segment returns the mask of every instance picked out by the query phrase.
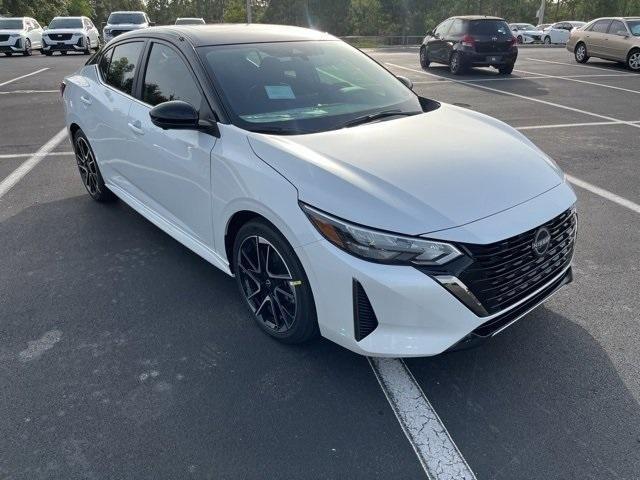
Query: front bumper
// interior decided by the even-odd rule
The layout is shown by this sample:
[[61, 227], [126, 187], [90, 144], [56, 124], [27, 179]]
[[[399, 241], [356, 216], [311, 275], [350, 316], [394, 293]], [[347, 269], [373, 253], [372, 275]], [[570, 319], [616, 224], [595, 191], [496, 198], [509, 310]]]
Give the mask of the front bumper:
[[24, 48], [25, 44], [23, 38], [18, 38], [14, 39], [10, 39], [4, 42], [0, 42], [0, 53], [20, 53], [24, 52]]
[[[478, 316], [435, 279], [413, 267], [386, 265], [369, 262], [349, 255], [325, 240], [322, 240], [296, 248], [312, 287], [320, 330], [323, 336], [357, 353], [370, 356], [411, 357], [436, 355], [453, 348], [462, 348], [495, 335], [543, 302], [560, 288], [570, 282], [572, 275], [570, 263], [534, 291], [510, 306], [491, 315]], [[486, 239], [488, 243], [520, 233], [515, 228], [524, 231], [535, 228], [565, 211], [575, 202], [575, 196], [568, 185], [564, 184], [526, 203], [482, 220], [431, 238], [451, 241], [453, 236], [463, 243], [471, 238]], [[376, 319], [375, 327], [363, 336], [359, 330], [356, 311], [360, 302], [356, 289], [364, 292]], [[499, 238], [487, 238], [494, 233]], [[370, 316], [364, 320], [370, 323]]]
[[86, 50], [84, 37], [77, 38], [63, 41], [52, 40], [43, 38], [43, 45], [42, 49], [44, 52], [65, 51], [76, 51], [80, 52]]

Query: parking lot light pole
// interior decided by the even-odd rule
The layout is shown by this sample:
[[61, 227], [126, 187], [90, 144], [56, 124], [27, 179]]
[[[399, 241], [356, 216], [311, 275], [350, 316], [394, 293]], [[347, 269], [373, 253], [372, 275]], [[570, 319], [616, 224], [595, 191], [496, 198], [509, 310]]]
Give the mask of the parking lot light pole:
[[252, 0], [246, 0], [246, 6], [247, 18], [247, 22], [248, 24], [252, 23], [251, 1]]

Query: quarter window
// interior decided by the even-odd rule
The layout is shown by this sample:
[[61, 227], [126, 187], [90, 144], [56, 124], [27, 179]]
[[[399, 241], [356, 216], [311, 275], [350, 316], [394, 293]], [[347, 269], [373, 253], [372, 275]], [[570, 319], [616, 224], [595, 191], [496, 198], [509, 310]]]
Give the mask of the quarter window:
[[452, 24], [449, 34], [451, 36], [456, 36], [463, 35], [464, 33], [464, 25], [462, 20], [460, 19], [455, 19]]
[[200, 91], [187, 66], [174, 49], [159, 43], [153, 43], [145, 74], [143, 96], [143, 102], [153, 105], [172, 100], [181, 100], [191, 104], [194, 108], [199, 109], [202, 99]]
[[[143, 42], [131, 42], [119, 45], [113, 48], [113, 52], [104, 77], [105, 82], [115, 88], [127, 94], [132, 95], [133, 83], [140, 55], [143, 46]], [[101, 62], [101, 72], [102, 70], [102, 60]]]
[[436, 29], [434, 33], [434, 36], [439, 37], [437, 36], [442, 37], [447, 33], [452, 22], [452, 19], [448, 19], [439, 25]]
[[622, 22], [618, 20], [613, 20], [609, 28], [608, 33], [613, 34], [618, 36], [619, 32], [624, 32], [624, 35], [627, 35], [627, 30], [625, 26]]
[[601, 33], [606, 33], [611, 22], [610, 20], [600, 20], [595, 22], [591, 28], [591, 31]]

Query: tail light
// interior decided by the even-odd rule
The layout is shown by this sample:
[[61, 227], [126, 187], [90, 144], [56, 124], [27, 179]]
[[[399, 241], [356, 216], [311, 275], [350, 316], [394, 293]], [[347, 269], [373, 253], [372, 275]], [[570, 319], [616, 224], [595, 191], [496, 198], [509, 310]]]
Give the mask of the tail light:
[[59, 86], [61, 96], [62, 96], [63, 98], [66, 87], [66, 85], [64, 81], [60, 83], [60, 88]]
[[474, 38], [470, 35], [466, 33], [461, 40], [461, 44], [464, 46], [468, 47], [475, 48], [475, 42]]
[[516, 45], [517, 42], [517, 38], [512, 36], [511, 40], [510, 41], [510, 46], [512, 46]]

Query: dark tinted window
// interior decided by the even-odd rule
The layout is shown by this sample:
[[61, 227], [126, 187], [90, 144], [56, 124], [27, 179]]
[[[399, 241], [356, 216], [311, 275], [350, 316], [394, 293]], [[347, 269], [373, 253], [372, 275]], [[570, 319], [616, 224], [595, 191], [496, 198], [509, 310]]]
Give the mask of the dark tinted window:
[[24, 28], [23, 25], [23, 20], [21, 19], [0, 19], [0, 29], [21, 30]]
[[79, 28], [83, 27], [82, 19], [78, 18], [54, 18], [50, 23], [48, 28], [51, 29]]
[[175, 50], [162, 44], [154, 43], [149, 58], [145, 75], [143, 97], [144, 102], [154, 105], [171, 100], [183, 100], [199, 110], [202, 98], [201, 94], [188, 68]]
[[108, 24], [140, 24], [145, 23], [146, 19], [144, 13], [112, 13], [108, 18]]
[[627, 35], [627, 30], [625, 26], [621, 21], [617, 20], [613, 20], [609, 28], [608, 32], [611, 34], [618, 34], [618, 32], [624, 32], [624, 35]]
[[505, 21], [499, 20], [474, 20], [470, 22], [469, 34], [474, 35], [511, 35], [508, 25]]
[[134, 77], [141, 51], [143, 46], [143, 42], [130, 42], [114, 47], [110, 63], [105, 78], [106, 83], [121, 91], [128, 94], [132, 94], [133, 83]]
[[100, 58], [98, 68], [100, 72], [102, 79], [106, 81], [109, 66], [113, 49], [110, 49], [104, 53]]
[[594, 32], [606, 33], [611, 22], [610, 20], [599, 20], [593, 24], [590, 30]]

